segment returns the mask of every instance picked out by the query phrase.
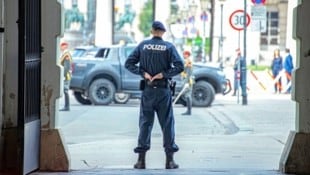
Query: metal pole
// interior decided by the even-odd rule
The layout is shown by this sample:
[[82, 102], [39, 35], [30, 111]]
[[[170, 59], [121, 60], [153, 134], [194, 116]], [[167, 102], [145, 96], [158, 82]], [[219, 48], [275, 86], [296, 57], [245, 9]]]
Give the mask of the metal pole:
[[[240, 84], [241, 80], [241, 68], [242, 56], [240, 55], [241, 56], [237, 56], [240, 57], [238, 62], [237, 73], [238, 71], [237, 83], [237, 87], [236, 85], [237, 89], [237, 104], [239, 104], [240, 98], [239, 99], [240, 93], [239, 87], [241, 87], [241, 89], [244, 88], [240, 85], [241, 83]], [[241, 52], [240, 41], [240, 35], [241, 31], [239, 29], [238, 34], [238, 50], [239, 48]]]
[[[153, 21], [156, 19], [156, 0], [153, 0], [153, 8], [152, 6], [153, 13], [153, 17], [152, 15]], [[113, 0], [113, 1], [114, 1], [115, 0]]]
[[223, 59], [223, 4], [220, 5], [221, 9], [221, 24], [220, 28], [221, 26], [220, 31], [220, 57], [221, 67], [223, 67], [224, 60]]
[[241, 52], [240, 41], [240, 33], [241, 33], [239, 29], [238, 34], [238, 50], [239, 48]]
[[113, 0], [112, 0], [111, 4], [112, 14], [111, 16], [112, 20], [112, 24], [111, 28], [112, 26], [111, 39], [112, 43], [113, 43], [117, 42], [113, 39], [115, 39], [114, 35], [115, 37], [115, 23], [116, 23], [115, 19], [116, 21], [115, 16], [115, 8], [114, 10], [115, 5], [115, 1]]
[[201, 16], [201, 20], [203, 20], [203, 34], [202, 49], [202, 61], [205, 62], [206, 62], [206, 54], [205, 50], [206, 40], [205, 42], [206, 38], [206, 34], [205, 30], [206, 26], [206, 13], [204, 9], [202, 9]]
[[214, 4], [215, 4], [214, 0], [210, 0], [211, 4], [210, 14], [211, 14], [210, 28], [209, 39], [209, 62], [210, 62], [214, 61], [212, 60], [213, 44], [213, 40], [214, 26], [213, 28], [214, 24]]
[[246, 39], [247, 23], [247, 0], [244, 0], [244, 44], [243, 42], [244, 46], [243, 50], [244, 56], [243, 54], [243, 59], [241, 67], [241, 73], [242, 77], [241, 75], [242, 81], [241, 80], [242, 89], [242, 105], [247, 105], [247, 87], [246, 78], [247, 80], [246, 71], [247, 73], [246, 66], [247, 66], [246, 61], [246, 56], [247, 58], [246, 51]]
[[202, 49], [203, 49], [202, 52], [203, 56], [203, 60], [201, 61], [206, 62], [207, 62], [206, 59], [206, 51], [205, 53], [206, 39], [205, 29], [206, 27], [206, 22], [203, 18], [204, 22], [203, 20], [203, 39], [202, 46], [203, 44]]

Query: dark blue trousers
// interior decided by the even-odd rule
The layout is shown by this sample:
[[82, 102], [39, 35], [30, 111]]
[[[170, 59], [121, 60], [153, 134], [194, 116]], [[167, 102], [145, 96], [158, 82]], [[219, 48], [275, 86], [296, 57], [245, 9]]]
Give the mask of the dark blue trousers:
[[163, 145], [166, 153], [170, 153], [177, 152], [179, 148], [175, 143], [175, 137], [174, 118], [172, 106], [172, 100], [171, 91], [168, 87], [166, 88], [155, 88], [147, 86], [144, 90], [142, 94], [141, 102], [140, 106], [139, 127], [139, 131], [138, 146], [134, 150], [135, 153], [143, 153], [149, 150], [151, 145], [151, 134], [154, 122], [155, 113], [157, 114], [158, 120], [162, 130], [163, 136]]

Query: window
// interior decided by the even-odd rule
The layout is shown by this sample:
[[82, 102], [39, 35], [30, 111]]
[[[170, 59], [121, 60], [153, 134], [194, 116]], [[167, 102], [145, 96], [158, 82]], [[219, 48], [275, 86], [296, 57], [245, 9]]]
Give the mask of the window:
[[267, 21], [266, 27], [266, 31], [262, 32], [261, 33], [261, 40], [260, 38], [261, 44], [260, 42], [262, 51], [263, 50], [267, 50], [269, 46], [275, 46], [279, 44], [279, 12], [277, 11], [267, 11], [267, 18], [266, 23]]

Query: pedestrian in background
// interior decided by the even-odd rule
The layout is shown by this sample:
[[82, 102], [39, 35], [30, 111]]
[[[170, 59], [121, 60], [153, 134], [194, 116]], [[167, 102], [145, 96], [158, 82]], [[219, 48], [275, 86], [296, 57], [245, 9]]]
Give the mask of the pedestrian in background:
[[192, 90], [194, 82], [194, 79], [192, 73], [193, 69], [191, 57], [191, 52], [186, 50], [183, 52], [184, 64], [184, 70], [181, 74], [182, 78], [183, 78], [184, 82], [183, 88], [185, 88], [184, 94], [183, 94], [186, 100], [187, 111], [181, 114], [184, 115], [191, 115], [192, 107]]
[[[290, 81], [291, 83], [291, 74], [294, 67], [293, 63], [293, 59], [290, 53], [290, 49], [288, 48], [285, 49], [286, 56], [284, 62], [284, 67], [287, 80], [287, 85]], [[287, 94], [291, 93], [291, 84], [290, 86], [285, 93], [289, 93]]]
[[60, 62], [64, 69], [64, 82], [63, 86], [64, 100], [65, 101], [64, 106], [60, 111], [69, 111], [70, 109], [69, 92], [69, 87], [72, 74], [72, 57], [68, 49], [68, 45], [69, 46], [67, 42], [62, 42], [60, 45], [61, 54]]
[[237, 55], [234, 61], [233, 69], [234, 71], [234, 90], [232, 96], [236, 96], [236, 94], [239, 88], [240, 82], [240, 62], [242, 58], [240, 49], [238, 49], [240, 48], [236, 49], [236, 55]]
[[[283, 60], [280, 54], [280, 50], [279, 49], [275, 49], [277, 50], [274, 50], [273, 60], [272, 61], [271, 68], [273, 76], [273, 79], [276, 79], [280, 72], [283, 68]], [[280, 76], [277, 82], [275, 82], [274, 87], [274, 93], [281, 93], [282, 89], [282, 85], [281, 78]]]
[[175, 142], [175, 132], [174, 123], [175, 123], [172, 105], [172, 93], [169, 87], [169, 81], [172, 77], [181, 73], [184, 69], [183, 62], [175, 47], [172, 43], [163, 40], [162, 37], [166, 30], [163, 24], [158, 21], [154, 21], [152, 24], [151, 34], [154, 36], [152, 38], [141, 42], [128, 57], [125, 63], [125, 67], [131, 72], [142, 76], [144, 85], [140, 86], [142, 91], [139, 120], [139, 133], [138, 144], [134, 151], [134, 152], [139, 154], [137, 163], [133, 167], [137, 169], [145, 169], [145, 160], [146, 152], [150, 149], [151, 143], [151, 133], [154, 122], [154, 116], [156, 112], [163, 134], [163, 145], [166, 155], [166, 163], [165, 165], [166, 169], [174, 169], [179, 167], [174, 161], [173, 156], [179, 149]]

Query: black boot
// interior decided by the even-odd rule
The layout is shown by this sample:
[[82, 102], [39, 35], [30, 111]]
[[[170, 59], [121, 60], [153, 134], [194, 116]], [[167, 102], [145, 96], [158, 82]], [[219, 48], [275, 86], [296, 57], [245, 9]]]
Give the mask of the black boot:
[[179, 165], [175, 163], [173, 159], [173, 154], [175, 153], [166, 153], [166, 169], [175, 169], [179, 168]]
[[137, 162], [134, 166], [135, 169], [145, 169], [145, 157], [146, 153], [139, 153], [138, 161]]
[[187, 110], [184, 114], [183, 112], [182, 115], [191, 115], [191, 111], [192, 105], [191, 100], [188, 96], [186, 99]]

